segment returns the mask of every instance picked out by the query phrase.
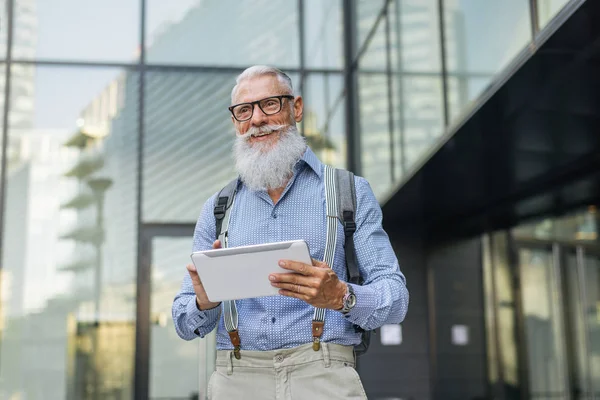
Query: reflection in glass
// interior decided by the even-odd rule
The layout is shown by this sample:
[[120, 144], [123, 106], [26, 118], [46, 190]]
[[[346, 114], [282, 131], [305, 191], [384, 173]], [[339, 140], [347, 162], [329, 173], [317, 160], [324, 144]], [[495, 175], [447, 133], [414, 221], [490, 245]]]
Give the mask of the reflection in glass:
[[552, 19], [570, 0], [537, 0], [538, 21], [540, 29], [543, 29]]
[[529, 0], [509, 0], [498, 2], [484, 2], [477, 0], [445, 0], [443, 13], [445, 25], [446, 54], [448, 74], [451, 79], [457, 79], [458, 83], [451, 88], [460, 93], [449, 93], [449, 97], [457, 98], [462, 100], [454, 103], [450, 114], [454, 117], [460, 114], [470, 101], [481, 93], [469, 87], [475, 83], [479, 88], [486, 86], [481, 82], [472, 82], [472, 78], [487, 78], [489, 82], [499, 72], [531, 41], [531, 27], [529, 9]]
[[443, 131], [444, 122], [443, 115], [443, 91], [441, 78], [434, 77], [403, 76], [402, 81], [402, 90], [400, 94], [401, 113], [402, 122], [398, 125], [402, 130], [402, 137], [404, 161], [403, 159], [404, 172], [411, 169], [432, 146]]
[[566, 256], [566, 271], [569, 294], [568, 324], [572, 327], [572, 348], [574, 360], [574, 379], [575, 391], [585, 398], [592, 398], [593, 394], [600, 392], [600, 257], [585, 253], [584, 248], [577, 248], [577, 252], [572, 252]]
[[343, 76], [339, 74], [309, 74], [307, 78], [305, 84], [303, 127], [303, 133], [309, 145], [322, 162], [331, 165], [342, 168], [346, 167], [347, 142], [345, 128], [345, 118]]
[[[8, 0], [0, 0], [0, 56], [0, 60], [4, 60], [6, 58], [7, 46], [7, 39], [8, 41], [7, 34], [8, 20], [7, 16]], [[16, 46], [13, 44], [13, 48]]]
[[359, 74], [359, 96], [360, 118], [362, 175], [368, 180], [377, 198], [381, 198], [392, 185], [391, 164], [392, 159], [389, 126], [389, 114], [387, 96], [387, 74]]
[[[373, 28], [376, 22], [378, 17], [386, 3], [386, 0], [358, 0], [356, 3], [357, 35], [357, 46], [356, 51], [358, 51], [365, 45], [367, 37]], [[383, 25], [383, 20], [379, 23]]]
[[441, 73], [441, 59], [438, 4], [438, 0], [395, 0], [390, 3], [389, 10], [390, 27], [391, 33], [390, 39], [392, 63], [392, 69], [397, 72], [411, 72], [415, 73], [426, 72], [436, 72]]
[[195, 222], [205, 201], [235, 176], [231, 151], [235, 134], [228, 108], [231, 104], [231, 91], [235, 83], [235, 75], [227, 73], [199, 73], [150, 71], [146, 74], [145, 97], [144, 135], [143, 220], [148, 221], [176, 221]]
[[[212, 372], [212, 368], [205, 372], [201, 388], [199, 380], [201, 363], [203, 372], [206, 368], [206, 344], [214, 346], [209, 337], [192, 341], [183, 341], [176, 333], [171, 315], [171, 306], [174, 298], [181, 286], [182, 278], [188, 273], [185, 267], [190, 261], [191, 236], [182, 238], [154, 238], [152, 242], [151, 325], [150, 337], [151, 341], [150, 354], [150, 398], [179, 398], [184, 399], [199, 398], [204, 399], [206, 395], [206, 375]], [[198, 397], [199, 389], [203, 391], [204, 396]]]
[[243, 66], [254, 64], [271, 64], [280, 67], [299, 67], [298, 7], [296, 1], [274, 2], [266, 0], [258, 0], [251, 2], [241, 2], [237, 0], [215, 0], [166, 2], [162, 0], [148, 0], [147, 5], [148, 22], [147, 27], [147, 62], [154, 63]]
[[596, 205], [591, 205], [586, 209], [577, 211], [568, 215], [558, 218], [549, 218], [516, 227], [513, 231], [516, 237], [524, 239], [539, 239], [565, 241], [587, 243], [593, 243], [600, 239], [600, 217]]
[[[140, 36], [140, 0], [101, 0], [83, 2], [78, 0], [15, 0], [15, 10], [13, 59], [41, 59], [95, 61], [137, 62]], [[6, 20], [2, 19], [3, 26]]]
[[380, 23], [378, 24], [365, 52], [363, 54], [359, 60], [359, 71], [369, 71], [374, 70], [382, 73], [386, 71], [388, 52], [387, 54], [386, 41], [386, 28], [385, 19], [382, 19]]
[[11, 98], [5, 232], [2, 278], [2, 306], [4, 331], [0, 351], [0, 398], [11, 398], [19, 394], [27, 398], [41, 398], [40, 393], [52, 393], [54, 398], [88, 399], [97, 396], [131, 397], [134, 355], [136, 243], [136, 165], [135, 158], [137, 139], [137, 77], [130, 72], [111, 69], [77, 69], [15, 65], [15, 74], [11, 83]]
[[341, 69], [343, 66], [343, 24], [342, 1], [338, 0], [331, 0], [327, 1], [317, 0], [304, 0], [304, 30], [305, 62], [307, 68], [332, 68]]
[[562, 327], [562, 315], [559, 296], [560, 281], [558, 271], [555, 267], [553, 253], [548, 250], [520, 249], [519, 255], [523, 310], [525, 321], [526, 344], [528, 359], [529, 390], [531, 398], [545, 398], [565, 395], [568, 389], [565, 385], [566, 367], [566, 357], [563, 345], [565, 336]]
[[506, 233], [502, 232], [492, 233], [491, 250], [491, 255], [495, 281], [496, 307], [498, 322], [497, 330], [499, 349], [500, 369], [498, 373], [502, 375], [504, 382], [503, 390], [507, 399], [520, 399], [519, 384], [519, 368], [518, 345], [516, 341], [516, 301], [513, 286], [514, 279], [508, 256], [508, 243]]

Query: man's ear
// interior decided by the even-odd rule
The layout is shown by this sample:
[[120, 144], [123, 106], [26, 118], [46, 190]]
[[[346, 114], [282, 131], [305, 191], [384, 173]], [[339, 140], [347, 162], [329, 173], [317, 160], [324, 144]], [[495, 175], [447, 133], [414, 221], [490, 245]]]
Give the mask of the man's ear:
[[301, 96], [297, 96], [294, 100], [294, 120], [298, 123], [302, 121], [303, 117], [303, 100]]

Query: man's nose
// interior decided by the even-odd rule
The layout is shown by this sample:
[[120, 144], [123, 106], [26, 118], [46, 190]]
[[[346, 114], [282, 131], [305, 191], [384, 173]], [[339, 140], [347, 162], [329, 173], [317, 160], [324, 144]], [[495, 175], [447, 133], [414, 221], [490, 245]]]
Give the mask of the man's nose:
[[265, 124], [267, 120], [267, 116], [260, 108], [258, 104], [254, 104], [253, 114], [251, 120], [252, 125], [257, 126], [261, 126]]

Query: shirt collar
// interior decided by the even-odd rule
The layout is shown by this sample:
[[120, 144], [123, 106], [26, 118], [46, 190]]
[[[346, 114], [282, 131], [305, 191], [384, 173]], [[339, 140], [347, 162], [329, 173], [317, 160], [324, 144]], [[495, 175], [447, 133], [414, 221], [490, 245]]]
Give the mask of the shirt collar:
[[307, 146], [305, 152], [297, 166], [300, 167], [304, 164], [308, 165], [317, 175], [320, 179], [322, 177], [323, 165], [322, 163], [310, 148], [311, 147]]

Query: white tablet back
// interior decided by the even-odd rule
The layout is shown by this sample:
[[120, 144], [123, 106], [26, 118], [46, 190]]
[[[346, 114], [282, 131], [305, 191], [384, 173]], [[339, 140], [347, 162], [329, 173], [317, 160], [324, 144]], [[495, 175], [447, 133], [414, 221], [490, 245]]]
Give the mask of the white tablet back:
[[268, 277], [269, 273], [291, 273], [291, 271], [280, 268], [278, 262], [283, 259], [298, 261], [312, 265], [311, 259], [308, 247], [304, 240], [291, 241], [203, 251], [192, 253], [191, 257], [210, 301], [215, 302], [265, 296], [278, 295], [278, 288], [272, 287]]

